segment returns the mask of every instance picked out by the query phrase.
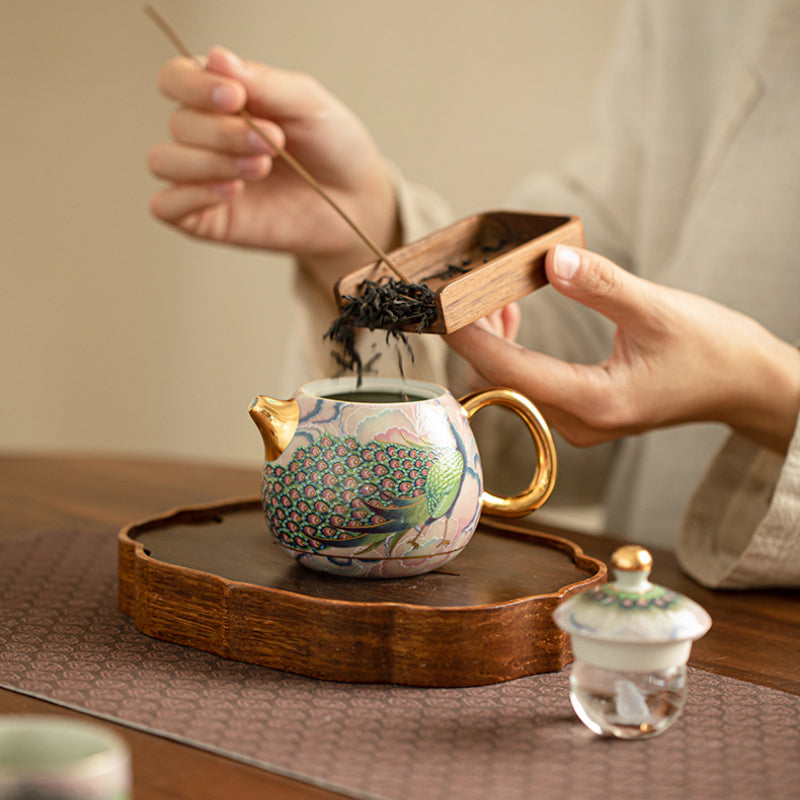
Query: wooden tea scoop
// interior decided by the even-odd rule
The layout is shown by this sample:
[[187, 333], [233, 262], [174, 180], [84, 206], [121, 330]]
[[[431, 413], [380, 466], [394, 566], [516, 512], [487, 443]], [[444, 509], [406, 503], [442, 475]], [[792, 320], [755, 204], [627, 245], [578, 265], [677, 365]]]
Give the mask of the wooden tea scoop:
[[[579, 217], [547, 215], [505, 211], [494, 211], [467, 217], [420, 240], [392, 251], [391, 258], [396, 267], [402, 270], [412, 285], [422, 285], [430, 288], [435, 309], [428, 311], [432, 320], [422, 324], [418, 319], [399, 325], [392, 321], [391, 315], [372, 314], [355, 324], [360, 327], [442, 334], [450, 333], [534, 291], [547, 283], [544, 266], [546, 252], [558, 243], [584, 247], [582, 226]], [[378, 261], [347, 274], [337, 282], [334, 291], [340, 309], [361, 296], [365, 280], [382, 284], [392, 277], [385, 264]]]
[[[403, 283], [408, 283], [409, 279], [390, 259], [366, 232], [348, 215], [301, 164], [287, 151], [279, 146], [255, 124], [250, 113], [243, 108], [238, 114], [245, 122], [271, 149], [281, 159], [334, 209], [366, 245], [378, 258], [380, 263], [384, 263]], [[145, 5], [144, 10], [182, 55], [193, 60], [203, 70], [203, 63], [191, 52], [174, 30], [151, 5]]]

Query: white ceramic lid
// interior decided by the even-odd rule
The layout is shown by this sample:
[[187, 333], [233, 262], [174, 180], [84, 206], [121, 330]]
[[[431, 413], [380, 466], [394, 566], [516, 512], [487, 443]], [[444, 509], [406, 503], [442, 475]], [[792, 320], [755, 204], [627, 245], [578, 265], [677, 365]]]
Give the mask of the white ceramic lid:
[[635, 545], [628, 545], [618, 549], [611, 558], [615, 581], [590, 589], [568, 599], [558, 606], [553, 615], [556, 625], [573, 636], [612, 642], [641, 643], [660, 643], [697, 640], [711, 628], [711, 617], [698, 603], [683, 595], [648, 581], [652, 565], [652, 557], [646, 549]]

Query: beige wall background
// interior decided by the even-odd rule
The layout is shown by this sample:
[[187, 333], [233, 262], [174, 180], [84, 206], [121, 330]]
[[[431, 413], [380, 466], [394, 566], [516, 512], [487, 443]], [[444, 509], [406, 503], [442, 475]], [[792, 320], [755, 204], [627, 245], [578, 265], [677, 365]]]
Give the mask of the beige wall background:
[[[155, 90], [156, 73], [173, 49], [143, 13], [141, 0], [0, 0], [0, 95], [3, 107], [2, 142], [0, 338], [0, 448], [19, 451], [116, 452], [205, 458], [223, 462], [260, 462], [263, 448], [246, 412], [250, 400], [257, 392], [289, 397], [293, 389], [281, 374], [291, 262], [285, 257], [196, 243], [155, 222], [148, 214], [147, 201], [156, 184], [144, 167], [147, 149], [165, 136], [169, 105]], [[290, 0], [281, 3], [256, 0], [159, 0], [155, 5], [198, 53], [219, 42], [251, 58], [314, 73], [361, 114], [384, 150], [410, 176], [439, 189], [459, 215], [501, 206], [518, 173], [552, 166], [585, 138], [597, 73], [606, 59], [622, 0], [496, 0], [492, 3], [423, 0]]]

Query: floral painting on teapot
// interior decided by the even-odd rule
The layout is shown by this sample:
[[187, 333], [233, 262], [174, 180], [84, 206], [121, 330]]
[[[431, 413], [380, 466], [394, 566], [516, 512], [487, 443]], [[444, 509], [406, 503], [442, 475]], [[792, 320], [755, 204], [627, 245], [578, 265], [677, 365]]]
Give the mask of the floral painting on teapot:
[[266, 462], [263, 474], [262, 493], [266, 519], [276, 540], [305, 566], [355, 577], [402, 577], [427, 572], [448, 562], [465, 547], [479, 521], [482, 480], [478, 451], [465, 414], [457, 401], [448, 392], [436, 397], [389, 404], [340, 401], [300, 394], [295, 399], [299, 406], [299, 421], [292, 441], [276, 460]]

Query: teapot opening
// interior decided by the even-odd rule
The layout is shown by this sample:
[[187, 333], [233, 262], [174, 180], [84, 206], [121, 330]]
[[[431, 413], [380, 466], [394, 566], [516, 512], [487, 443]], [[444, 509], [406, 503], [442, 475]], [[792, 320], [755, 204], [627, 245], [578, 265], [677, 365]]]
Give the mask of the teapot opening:
[[324, 399], [350, 403], [391, 404], [413, 403], [440, 397], [446, 393], [446, 389], [438, 385], [419, 381], [391, 378], [364, 378], [360, 379], [347, 377], [316, 381], [304, 386], [302, 391], [306, 394]]
[[417, 402], [421, 400], [428, 399], [416, 395], [403, 392], [393, 392], [371, 391], [358, 390], [353, 392], [344, 392], [325, 395], [325, 399], [336, 400], [355, 403], [389, 403], [394, 404], [408, 402]]

